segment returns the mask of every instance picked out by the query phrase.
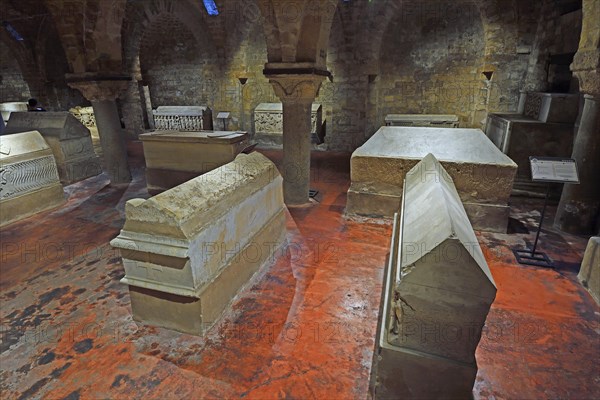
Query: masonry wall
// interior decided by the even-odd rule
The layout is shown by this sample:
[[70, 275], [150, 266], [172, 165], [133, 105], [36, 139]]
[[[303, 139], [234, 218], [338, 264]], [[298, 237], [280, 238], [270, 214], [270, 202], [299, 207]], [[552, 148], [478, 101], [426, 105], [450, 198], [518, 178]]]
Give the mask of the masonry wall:
[[[551, 55], [571, 47], [577, 34], [568, 35], [570, 25], [577, 32], [578, 15], [563, 16], [553, 1], [527, 2], [516, 0], [425, 0], [413, 3], [389, 1], [344, 3], [339, 5], [332, 24], [328, 54], [328, 69], [333, 73], [333, 82], [325, 80], [316, 101], [323, 105], [327, 129], [325, 149], [351, 151], [361, 145], [383, 125], [385, 116], [390, 113], [411, 113], [458, 114], [462, 127], [480, 128], [489, 112], [516, 112], [521, 90], [545, 90], [551, 86], [546, 66]], [[266, 45], [260, 15], [244, 0], [227, 3], [218, 17], [204, 17], [197, 23], [183, 23], [190, 15], [202, 15], [202, 9], [186, 9], [179, 3], [165, 3], [164, 10], [144, 10], [140, 15], [157, 14], [153, 19], [145, 22], [138, 50], [125, 42], [125, 53], [137, 54], [140, 63], [130, 71], [135, 78], [129, 91], [121, 99], [125, 124], [131, 134], [139, 134], [143, 126], [138, 82], [149, 85], [153, 109], [162, 105], [209, 105], [214, 112], [229, 111], [232, 117], [231, 129], [253, 130], [252, 111], [260, 102], [279, 102], [262, 71], [267, 58]], [[238, 78], [248, 78], [243, 88]], [[132, 18], [130, 24], [142, 23]]]
[[24, 79], [18, 63], [16, 59], [7, 46], [2, 42], [0, 42], [0, 102], [25, 101], [31, 97], [29, 88], [27, 83]]

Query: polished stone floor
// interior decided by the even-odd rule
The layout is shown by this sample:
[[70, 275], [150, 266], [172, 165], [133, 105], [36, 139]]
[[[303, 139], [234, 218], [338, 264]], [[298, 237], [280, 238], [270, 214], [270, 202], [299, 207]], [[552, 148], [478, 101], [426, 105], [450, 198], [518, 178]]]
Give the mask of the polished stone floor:
[[[62, 207], [11, 225], [1, 230], [0, 386], [2, 399], [48, 398], [159, 399], [239, 398], [269, 399], [273, 398], [366, 399], [384, 267], [388, 253], [391, 227], [386, 223], [349, 221], [343, 215], [349, 181], [349, 154], [313, 153], [312, 188], [320, 190], [313, 207], [291, 210], [288, 216], [288, 246], [238, 295], [230, 311], [202, 338], [138, 324], [131, 319], [129, 292], [118, 280], [124, 275], [119, 254], [107, 244], [122, 227], [124, 203], [133, 197], [148, 197], [139, 142], [129, 148], [135, 180], [128, 186], [110, 186], [104, 175], [65, 188], [70, 200]], [[600, 399], [600, 309], [575, 279], [587, 239], [552, 231], [550, 222], [542, 232], [540, 245], [556, 262], [556, 270], [517, 266], [510, 248], [532, 242], [541, 201], [512, 198], [511, 234], [477, 233], [499, 289], [477, 352], [479, 371], [473, 396], [477, 399]], [[264, 153], [279, 163], [282, 153], [271, 151]], [[550, 208], [549, 223], [555, 207]]]

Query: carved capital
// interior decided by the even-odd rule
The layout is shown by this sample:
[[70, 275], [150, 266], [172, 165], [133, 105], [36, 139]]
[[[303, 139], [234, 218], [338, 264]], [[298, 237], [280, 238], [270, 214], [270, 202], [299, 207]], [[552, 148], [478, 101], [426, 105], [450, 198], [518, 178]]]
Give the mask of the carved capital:
[[570, 65], [574, 75], [578, 78], [580, 86], [580, 91], [583, 93], [590, 94], [596, 96], [600, 95], [600, 49], [592, 49], [588, 50], [580, 49], [576, 54], [573, 63]]
[[310, 74], [312, 75], [274, 75], [266, 76], [273, 87], [275, 93], [282, 102], [283, 103], [289, 102], [298, 103], [312, 103], [318, 94], [322, 82], [325, 77], [323, 76]]
[[127, 76], [114, 76], [108, 77], [91, 75], [89, 74], [77, 75], [69, 74], [67, 77], [67, 84], [71, 87], [80, 91], [85, 98], [90, 101], [97, 101], [114, 100], [124, 91], [125, 91], [131, 78]]

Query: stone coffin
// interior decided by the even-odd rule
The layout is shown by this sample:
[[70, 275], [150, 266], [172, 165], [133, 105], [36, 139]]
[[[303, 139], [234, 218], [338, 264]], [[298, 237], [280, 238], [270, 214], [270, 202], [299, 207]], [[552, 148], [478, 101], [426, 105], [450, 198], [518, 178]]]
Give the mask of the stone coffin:
[[146, 174], [148, 190], [152, 195], [174, 187], [195, 177], [219, 167], [234, 160], [236, 156], [249, 146], [248, 136], [246, 132], [218, 131], [186, 132], [162, 130], [138, 135], [143, 144], [144, 153], [146, 164]]
[[553, 123], [545, 123], [533, 118], [517, 114], [489, 114], [486, 125], [486, 134], [496, 147], [509, 156], [518, 166], [515, 182], [515, 189], [534, 190], [541, 190], [545, 192], [546, 185], [531, 182], [531, 176], [529, 156], [549, 157], [563, 157], [570, 158], [574, 139], [574, 128], [573, 124]]
[[135, 199], [126, 202], [126, 222], [120, 234], [110, 243], [121, 250], [126, 276], [121, 281], [129, 285], [134, 320], [183, 332], [199, 335], [214, 323], [240, 289], [262, 265], [272, 259], [285, 238], [285, 211], [282, 192], [282, 179], [274, 164], [260, 153], [240, 154], [234, 161], [147, 200]]
[[20, 112], [28, 110], [28, 102], [7, 102], [5, 103], [0, 103], [0, 112], [4, 121], [7, 123], [10, 118], [12, 112]]
[[[282, 103], [261, 103], [254, 109], [254, 137], [261, 146], [272, 147], [282, 147], [283, 125], [283, 108]], [[315, 137], [323, 138], [323, 134], [322, 130], [323, 128], [322, 105], [313, 102], [311, 113], [311, 129], [312, 141], [319, 144], [321, 139]]]
[[459, 128], [459, 120], [457, 115], [439, 115], [431, 114], [433, 115], [421, 114], [390, 114], [385, 117], [385, 122], [386, 126], [425, 127], [454, 128]]
[[452, 177], [468, 215], [475, 229], [499, 232], [506, 232], [509, 213], [508, 201], [510, 196], [517, 165], [493, 145], [479, 129], [461, 129], [409, 127], [383, 127], [362, 146], [355, 151], [351, 158], [351, 184], [348, 194], [346, 214], [373, 217], [391, 217], [399, 210], [404, 179], [407, 172], [429, 153], [434, 154]]
[[404, 199], [401, 214], [395, 217], [389, 262], [386, 269], [383, 297], [381, 305], [371, 378], [371, 392], [374, 399], [470, 399], [477, 372], [475, 354], [489, 310], [495, 298], [496, 288], [494, 280], [454, 185], [437, 160], [430, 153], [406, 175]]
[[11, 118], [6, 129], [6, 133], [12, 133], [36, 130], [40, 132], [52, 150], [57, 164], [60, 180], [65, 186], [102, 173], [101, 163], [93, 148], [90, 132], [86, 127], [68, 112], [17, 112], [12, 114]]
[[202, 116], [207, 107], [205, 106], [159, 106], [157, 109], [152, 111], [156, 130], [169, 130], [192, 131], [199, 131], [203, 129], [203, 121]]
[[600, 237], [590, 237], [584, 256], [578, 276], [579, 280], [588, 291], [597, 303], [600, 305]]
[[85, 126], [90, 132], [93, 138], [99, 138], [99, 136], [95, 118], [95, 115], [93, 111], [93, 107], [84, 107], [79, 106], [70, 109], [69, 112]]
[[65, 200], [62, 185], [60, 184], [55, 160], [52, 151], [40, 133], [35, 131], [0, 136], [0, 227], [30, 216], [36, 213], [54, 208], [63, 204]]
[[577, 118], [579, 107], [579, 94], [573, 94], [553, 93], [533, 92], [527, 92], [524, 105], [523, 115], [540, 121], [546, 123], [564, 123], [573, 125]]

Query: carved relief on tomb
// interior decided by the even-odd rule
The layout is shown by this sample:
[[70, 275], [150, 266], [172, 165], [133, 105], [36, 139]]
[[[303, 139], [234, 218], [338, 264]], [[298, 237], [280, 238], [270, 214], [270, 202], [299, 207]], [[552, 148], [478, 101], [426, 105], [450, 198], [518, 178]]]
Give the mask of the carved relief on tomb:
[[0, 170], [0, 200], [19, 195], [28, 192], [56, 183], [59, 179], [56, 168], [55, 160], [53, 156], [46, 156], [40, 158], [4, 165]]
[[[255, 132], [266, 134], [283, 134], [283, 110], [269, 111], [265, 111], [255, 110], [254, 116], [255, 126]], [[318, 111], [311, 111], [311, 133], [317, 132]]]
[[528, 93], [526, 99], [524, 111], [524, 115], [531, 117], [535, 119], [539, 119], [539, 115], [541, 110], [543, 100], [541, 95], [536, 93]]
[[203, 122], [201, 116], [171, 115], [166, 115], [154, 112], [154, 117], [155, 125], [156, 129], [161, 130], [170, 130], [193, 131], [198, 131], [203, 129]]

